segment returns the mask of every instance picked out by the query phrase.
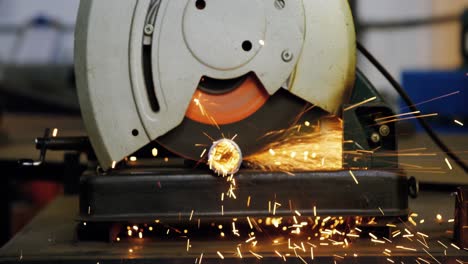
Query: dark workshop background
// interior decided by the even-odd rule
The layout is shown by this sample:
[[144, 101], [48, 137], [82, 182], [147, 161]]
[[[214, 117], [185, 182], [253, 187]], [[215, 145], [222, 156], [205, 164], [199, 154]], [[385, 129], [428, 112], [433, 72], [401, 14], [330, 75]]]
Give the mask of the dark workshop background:
[[[79, 0], [0, 0], [0, 174], [4, 181], [0, 185], [0, 245], [23, 226], [55, 196], [64, 193], [63, 181], [66, 170], [63, 165], [64, 153], [48, 153], [48, 169], [41, 175], [31, 175], [17, 172], [17, 161], [24, 158], [37, 159], [38, 155], [34, 145], [34, 138], [42, 135], [44, 128], [58, 128], [61, 136], [85, 135], [75, 91], [73, 68], [74, 23], [79, 4]], [[463, 63], [461, 52], [461, 14], [468, 5], [465, 0], [358, 0], [352, 2], [358, 24], [358, 37], [392, 73], [401, 80], [405, 72], [416, 70], [429, 72], [438, 70], [453, 71], [459, 69]], [[397, 111], [401, 108], [398, 98], [388, 83], [366, 61], [360, 61], [360, 67], [392, 104]], [[452, 184], [468, 183], [468, 179], [460, 169], [447, 170], [441, 174], [413, 174], [422, 182]], [[468, 142], [466, 127], [453, 129], [451, 123], [438, 130], [449, 145], [459, 147], [464, 145], [465, 159]], [[416, 129], [408, 129], [409, 133], [399, 139], [400, 147], [405, 149], [423, 147], [436, 149], [426, 136]], [[382, 22], [401, 21], [442, 16], [445, 20], [440, 23], [427, 22], [420, 26], [406, 25], [382, 26]], [[455, 100], [467, 101], [467, 87], [446, 87], [447, 93], [456, 89], [462, 92]], [[464, 112], [447, 113], [447, 118], [467, 121], [466, 107]], [[424, 166], [435, 160], [407, 160], [403, 158], [401, 163], [417, 163]], [[442, 105], [451, 105], [448, 101], [441, 100], [432, 104], [436, 112]], [[444, 158], [440, 157], [438, 166], [445, 166]]]

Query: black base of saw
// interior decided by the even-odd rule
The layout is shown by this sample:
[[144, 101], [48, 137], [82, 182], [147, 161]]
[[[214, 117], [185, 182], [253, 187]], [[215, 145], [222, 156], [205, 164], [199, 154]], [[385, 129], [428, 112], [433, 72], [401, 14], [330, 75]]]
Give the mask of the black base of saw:
[[195, 171], [191, 169], [172, 169], [137, 169], [117, 171], [110, 175], [100, 176], [89, 174], [82, 177], [80, 189], [80, 217], [82, 221], [96, 222], [137, 221], [153, 221], [157, 219], [166, 222], [174, 222], [192, 217], [216, 221], [230, 220], [237, 217], [262, 217], [273, 216], [273, 209], [276, 216], [293, 216], [296, 210], [304, 216], [378, 216], [406, 218], [408, 213], [408, 179], [394, 172], [371, 170], [352, 172], [360, 184], [356, 184], [349, 171], [317, 172], [305, 172], [289, 175], [285, 173], [273, 172], [240, 171], [235, 177], [236, 181], [235, 197], [229, 198], [226, 194], [230, 188], [225, 178], [213, 176], [205, 171]]

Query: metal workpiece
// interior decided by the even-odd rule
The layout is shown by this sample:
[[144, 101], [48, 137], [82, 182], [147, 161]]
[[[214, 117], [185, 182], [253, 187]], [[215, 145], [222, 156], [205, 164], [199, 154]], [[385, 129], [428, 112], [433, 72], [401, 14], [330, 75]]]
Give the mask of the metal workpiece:
[[[221, 194], [228, 191], [229, 186], [224, 179], [205, 172], [188, 169], [134, 169], [127, 171], [119, 171], [114, 174], [99, 176], [90, 174], [82, 178], [80, 190], [80, 220], [85, 221], [152, 221], [157, 218], [166, 223], [178, 222], [182, 219], [188, 219], [193, 211], [194, 217], [210, 221], [231, 221], [229, 219], [249, 216], [254, 217], [262, 217], [273, 216], [269, 203], [276, 202], [284, 205], [275, 212], [276, 217], [293, 215], [295, 209], [305, 216], [374, 216], [382, 216], [381, 210], [385, 211], [385, 217], [406, 219], [408, 212], [408, 190], [407, 179], [398, 172], [389, 172], [374, 170], [352, 172], [358, 183], [357, 185], [348, 171], [312, 172], [300, 172], [293, 175], [279, 172], [270, 172], [241, 171], [235, 175], [236, 185], [236, 200], [225, 197], [224, 202], [220, 200]], [[249, 198], [250, 205], [246, 206]]]

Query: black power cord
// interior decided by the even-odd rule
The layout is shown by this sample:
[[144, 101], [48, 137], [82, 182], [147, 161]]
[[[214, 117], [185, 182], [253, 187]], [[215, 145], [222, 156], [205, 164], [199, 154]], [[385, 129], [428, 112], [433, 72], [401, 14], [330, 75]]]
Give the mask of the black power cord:
[[[369, 60], [390, 83], [403, 99], [408, 106], [414, 113], [419, 111], [409, 96], [404, 89], [382, 65], [361, 43], [357, 42], [357, 47], [360, 52]], [[417, 118], [420, 124], [436, 145], [444, 152], [457, 164], [468, 174], [468, 166], [444, 143], [434, 131], [428, 123], [422, 118]], [[420, 116], [421, 114], [419, 113], [414, 116]]]

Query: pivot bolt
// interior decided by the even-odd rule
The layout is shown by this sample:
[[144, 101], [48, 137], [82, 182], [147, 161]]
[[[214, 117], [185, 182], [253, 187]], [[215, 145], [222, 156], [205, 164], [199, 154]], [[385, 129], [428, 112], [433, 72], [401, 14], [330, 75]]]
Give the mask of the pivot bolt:
[[293, 58], [294, 57], [292, 53], [288, 50], [284, 50], [281, 55], [283, 61], [286, 62], [290, 62]]
[[275, 0], [274, 4], [277, 9], [280, 10], [284, 8], [285, 6], [285, 1], [283, 0]]
[[377, 133], [373, 133], [370, 138], [373, 143], [377, 143], [379, 142], [381, 138], [379, 134]]
[[381, 136], [385, 137], [389, 135], [390, 134], [390, 130], [389, 126], [385, 125], [383, 125], [379, 128], [379, 132]]

